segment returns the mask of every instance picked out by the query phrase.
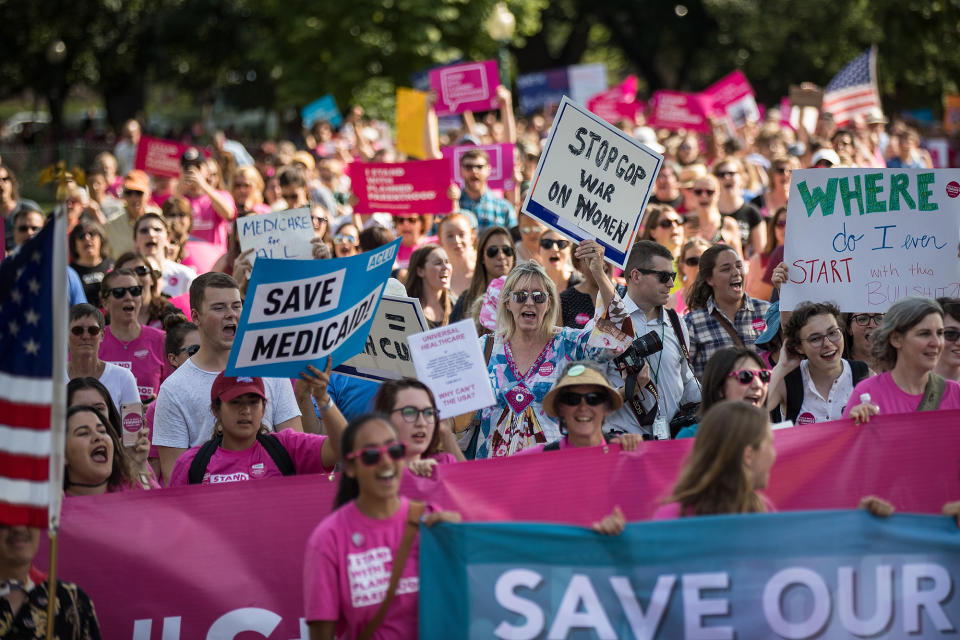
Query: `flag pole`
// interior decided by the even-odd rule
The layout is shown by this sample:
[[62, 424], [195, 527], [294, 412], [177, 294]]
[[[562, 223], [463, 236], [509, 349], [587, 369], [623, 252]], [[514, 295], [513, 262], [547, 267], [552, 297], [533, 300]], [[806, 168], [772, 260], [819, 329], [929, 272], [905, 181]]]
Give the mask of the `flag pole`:
[[52, 344], [52, 397], [50, 415], [50, 429], [51, 445], [49, 461], [49, 498], [48, 517], [49, 561], [47, 624], [47, 638], [52, 639], [55, 614], [58, 534], [60, 523], [60, 513], [62, 504], [65, 445], [66, 385], [61, 382], [67, 359], [68, 303], [66, 262], [67, 248], [66, 209], [62, 204], [55, 208], [53, 215], [54, 232], [51, 282], [53, 339]]

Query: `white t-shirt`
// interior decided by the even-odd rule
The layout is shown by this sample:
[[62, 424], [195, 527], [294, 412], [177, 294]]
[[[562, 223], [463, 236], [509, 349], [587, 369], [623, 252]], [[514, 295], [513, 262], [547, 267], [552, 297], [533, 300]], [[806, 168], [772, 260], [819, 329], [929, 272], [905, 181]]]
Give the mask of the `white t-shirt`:
[[[106, 388], [110, 395], [118, 412], [120, 411], [120, 405], [126, 403], [136, 403], [141, 401], [136, 379], [130, 370], [105, 361], [105, 368], [98, 381]], [[69, 382], [69, 374], [64, 372], [64, 379]]]
[[797, 425], [807, 424], [815, 422], [824, 422], [841, 419], [848, 399], [853, 391], [852, 370], [847, 360], [842, 360], [842, 372], [833, 383], [827, 397], [823, 399], [809, 375], [809, 360], [803, 359], [800, 365], [804, 391], [804, 398], [796, 421]]
[[197, 276], [196, 271], [190, 267], [170, 260], [166, 260], [162, 269], [162, 276], [161, 293], [172, 298], [182, 295], [188, 292], [191, 284]]
[[[162, 383], [156, 402], [153, 433], [153, 445], [186, 448], [197, 446], [207, 441], [212, 436], [215, 419], [211, 409], [210, 393], [212, 385], [219, 372], [211, 372], [200, 369], [189, 358]], [[284, 378], [263, 378], [267, 399], [267, 403], [263, 423], [269, 428], [301, 415], [289, 380]]]

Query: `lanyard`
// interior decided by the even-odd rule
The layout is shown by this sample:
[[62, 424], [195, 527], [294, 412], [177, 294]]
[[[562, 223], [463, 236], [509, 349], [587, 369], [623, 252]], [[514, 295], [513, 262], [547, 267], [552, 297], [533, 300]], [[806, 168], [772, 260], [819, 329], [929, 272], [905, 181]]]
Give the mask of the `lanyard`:
[[658, 385], [658, 380], [660, 368], [662, 360], [663, 352], [666, 346], [664, 342], [665, 328], [665, 324], [661, 316], [661, 336], [660, 334], [662, 348], [661, 349], [658, 357], [658, 361], [655, 373], [654, 374], [654, 385]]

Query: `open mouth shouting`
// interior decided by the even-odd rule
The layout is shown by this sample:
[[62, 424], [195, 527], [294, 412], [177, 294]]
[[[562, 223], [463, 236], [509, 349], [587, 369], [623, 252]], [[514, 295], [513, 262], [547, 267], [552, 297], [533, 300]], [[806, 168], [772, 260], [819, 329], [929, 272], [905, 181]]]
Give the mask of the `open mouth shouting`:
[[97, 464], [108, 464], [109, 460], [108, 451], [106, 445], [101, 444], [93, 448], [90, 454], [90, 459]]
[[237, 324], [224, 324], [221, 330], [221, 333], [224, 338], [228, 340], [233, 340], [236, 334]]

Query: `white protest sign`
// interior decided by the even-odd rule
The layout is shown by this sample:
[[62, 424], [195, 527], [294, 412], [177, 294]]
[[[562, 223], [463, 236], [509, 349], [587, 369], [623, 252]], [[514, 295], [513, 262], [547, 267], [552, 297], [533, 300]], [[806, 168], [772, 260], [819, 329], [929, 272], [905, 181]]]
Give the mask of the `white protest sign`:
[[309, 207], [245, 216], [237, 220], [238, 239], [242, 250], [255, 249], [250, 257], [251, 265], [259, 257], [275, 259], [311, 259], [314, 233]]
[[418, 378], [431, 389], [436, 399], [441, 419], [451, 417], [493, 405], [495, 401], [490, 383], [484, 358], [480, 348], [473, 320], [467, 319], [453, 324], [417, 334], [408, 336], [410, 351]]
[[960, 170], [882, 169], [814, 169], [793, 171], [789, 197], [784, 257], [789, 269], [789, 281], [781, 287], [781, 310], [791, 310], [804, 301], [833, 302], [846, 312], [884, 312], [894, 302], [906, 296], [953, 297], [960, 295], [960, 261], [957, 256], [960, 237]]
[[418, 299], [401, 296], [392, 296], [384, 294], [362, 352], [346, 361], [335, 369], [337, 372], [354, 377], [381, 381], [403, 377], [417, 377], [407, 342], [407, 336], [425, 331], [429, 327]]
[[595, 238], [605, 249], [605, 259], [622, 268], [626, 262], [663, 157], [564, 96], [559, 108], [535, 174], [533, 183], [523, 207], [524, 212], [578, 242]]

